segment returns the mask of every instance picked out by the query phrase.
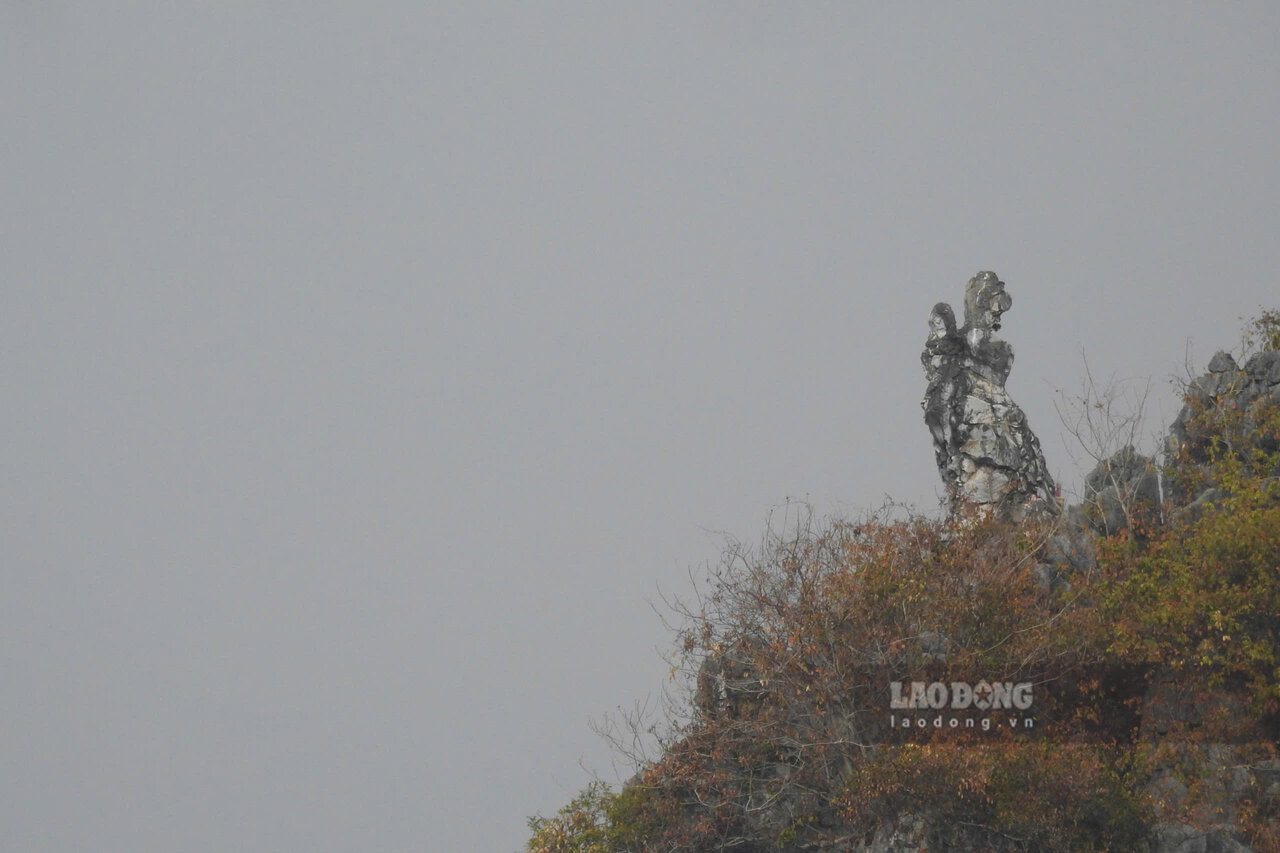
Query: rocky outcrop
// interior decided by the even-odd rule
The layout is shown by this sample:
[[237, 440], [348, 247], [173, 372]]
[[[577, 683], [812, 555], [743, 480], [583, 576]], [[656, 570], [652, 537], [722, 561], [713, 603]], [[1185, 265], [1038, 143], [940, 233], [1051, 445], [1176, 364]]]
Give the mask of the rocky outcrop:
[[[1246, 853], [1280, 848], [1280, 762], [1274, 758], [1278, 719], [1252, 709], [1243, 676], [1214, 680], [1182, 660], [1111, 658], [1080, 673], [1051, 675], [1061, 697], [1088, 681], [1096, 725], [1070, 730], [1132, 764], [1119, 784], [1137, 792], [1132, 803], [1115, 788], [1100, 788], [1068, 823], [1044, 824], [1035, 810], [1010, 822], [952, 808], [950, 780], [924, 794], [905, 788], [883, 802], [841, 799], [844, 791], [894, 789], [892, 777], [858, 776], [856, 758], [918, 754], [878, 712], [888, 672], [947, 673], [947, 667], [963, 667], [971, 645], [962, 625], [928, 617], [869, 641], [841, 634], [861, 610], [802, 620], [798, 633], [773, 632], [770, 620], [740, 622], [707, 649], [696, 672], [693, 707], [698, 725], [690, 726], [681, 758], [705, 775], [675, 776], [675, 786], [714, 776], [706, 790], [680, 787], [675, 814], [729, 844], [682, 848], [867, 853], [945, 850], [966, 853], [1045, 849], [1049, 832], [1080, 830], [1111, 839], [1112, 849], [1176, 853]], [[935, 305], [922, 361], [928, 381], [923, 407], [953, 514], [961, 522], [977, 514], [1028, 525], [952, 523], [938, 540], [919, 539], [903, 550], [902, 584], [877, 591], [891, 608], [947, 561], [934, 559], [970, 532], [999, 531], [974, 546], [975, 564], [994, 563], [1014, 531], [1018, 595], [1041, 602], [1078, 601], [1088, 607], [1098, 588], [1084, 582], [1112, 547], [1148, 549], [1161, 533], [1184, 534], [1177, 524], [1231, 503], [1236, 481], [1214, 472], [1225, 450], [1255, 466], [1250, 473], [1268, 475], [1250, 449], [1275, 451], [1280, 433], [1267, 407], [1280, 404], [1280, 354], [1269, 349], [1246, 360], [1243, 368], [1228, 354], [1219, 352], [1186, 392], [1187, 404], [1169, 431], [1170, 466], [1163, 468], [1130, 446], [1100, 461], [1084, 482], [1084, 503], [1061, 509], [1035, 434], [1003, 388], [1014, 358], [1010, 347], [993, 337], [1012, 302], [995, 273], [981, 273], [968, 283], [962, 329], [948, 304]], [[746, 594], [789, 626], [790, 594], [767, 599], [752, 585]], [[810, 673], [839, 673], [810, 692]], [[1047, 696], [1042, 711], [1050, 718], [1065, 707]], [[966, 593], [980, 591], [981, 574], [964, 580]], [[812, 587], [839, 601], [843, 586]], [[1024, 566], [1038, 588], [1023, 587]], [[646, 783], [639, 775], [629, 785], [641, 790]], [[1084, 796], [1065, 786], [1064, 797]]]
[[[1219, 351], [1209, 362], [1208, 371], [1188, 384], [1184, 393], [1184, 404], [1171, 427], [1167, 443], [1167, 453], [1174, 465], [1194, 468], [1206, 465], [1214, 452], [1233, 452], [1243, 455], [1251, 448], [1272, 454], [1280, 448], [1280, 437], [1270, 430], [1260, 430], [1258, 418], [1265, 411], [1280, 406], [1280, 351], [1267, 349], [1253, 354], [1241, 369], [1230, 353]], [[1250, 437], [1250, 447], [1224, 447], [1219, 439], [1224, 435], [1229, 439], [1234, 435]], [[1235, 420], [1223, 430], [1223, 418]], [[1196, 496], [1184, 493], [1180, 497], [1188, 501]], [[1278, 469], [1269, 473], [1280, 477]]]
[[[1057, 531], [1040, 551], [1032, 575], [1046, 591], [1069, 586], [1073, 575], [1096, 567], [1095, 538], [1177, 521], [1191, 521], [1221, 505], [1231, 494], [1220, 483], [1204, 477], [1225, 454], [1233, 454], [1247, 469], [1280, 450], [1280, 431], [1259, 427], [1280, 405], [1280, 352], [1270, 348], [1249, 356], [1242, 366], [1227, 352], [1217, 352], [1205, 372], [1185, 387], [1185, 404], [1167, 433], [1168, 468], [1128, 446], [1100, 462], [1084, 481], [1084, 504], [1066, 508]], [[972, 328], [995, 331], [1000, 325], [967, 313], [965, 329], [957, 330], [949, 305], [938, 304], [930, 317], [931, 334], [922, 357], [929, 382], [923, 406], [934, 444], [938, 467], [955, 510], [965, 506], [994, 507], [1016, 519], [1019, 502], [1052, 493], [1052, 482], [1037, 475], [1045, 465], [1022, 413], [1002, 393], [1012, 351], [995, 349], [991, 337], [975, 349]], [[1153, 853], [1248, 853], [1254, 849], [1241, 830], [1241, 803], [1280, 803], [1280, 761], [1250, 756], [1248, 743], [1269, 740], [1265, 731], [1242, 732], [1234, 743], [1168, 744], [1174, 761], [1157, 769], [1142, 787], [1164, 816], [1149, 826], [1146, 842]], [[1172, 731], [1193, 731], [1208, 717], [1248, 720], [1239, 692], [1190, 690], [1177, 679], [1153, 677], [1140, 704], [1141, 735], [1149, 743], [1177, 737]], [[940, 826], [926, 815], [905, 813], [850, 849], [873, 853], [935, 848], [962, 851], [995, 850], [1009, 840], [968, 829]], [[1011, 301], [1006, 297], [986, 297], [996, 321]], [[1280, 478], [1280, 467], [1270, 471], [1254, 469], [1249, 473]], [[981, 273], [969, 285], [990, 283], [994, 275]]]
[[933, 439], [937, 466], [946, 488], [952, 514], [994, 515], [1017, 521], [1033, 513], [1058, 512], [1054, 484], [1048, 472], [1039, 443], [1022, 410], [1009, 396], [1004, 386], [1013, 364], [1013, 347], [993, 334], [1001, 328], [1000, 319], [1013, 302], [996, 273], [985, 271], [971, 278], [966, 288], [964, 327], [957, 329], [953, 310], [945, 303], [937, 303], [929, 317], [930, 332], [921, 356], [928, 383], [922, 404], [926, 423]]
[[[1193, 762], [1184, 761], [1181, 771], [1169, 766], [1157, 772], [1144, 787], [1159, 812], [1171, 814], [1151, 824], [1149, 835], [1152, 853], [1251, 853], [1265, 849], [1251, 845], [1239, 827], [1241, 802], [1275, 802], [1280, 796], [1280, 761], [1271, 760], [1246, 761], [1241, 747], [1227, 744], [1208, 744], [1196, 749]], [[1196, 826], [1172, 817], [1173, 814], [1185, 814], [1189, 806]]]
[[1137, 453], [1132, 446], [1126, 446], [1109, 458], [1102, 460], [1086, 478], [1084, 489], [1084, 502], [1085, 514], [1092, 529], [1102, 535], [1112, 535], [1158, 518], [1163, 504], [1161, 477], [1154, 458]]
[[757, 670], [756, 662], [765, 645], [764, 638], [755, 634], [741, 638], [704, 659], [699, 669], [696, 683], [695, 704], [704, 716], [710, 718], [725, 713], [735, 716], [747, 710], [762, 697], [766, 689]]

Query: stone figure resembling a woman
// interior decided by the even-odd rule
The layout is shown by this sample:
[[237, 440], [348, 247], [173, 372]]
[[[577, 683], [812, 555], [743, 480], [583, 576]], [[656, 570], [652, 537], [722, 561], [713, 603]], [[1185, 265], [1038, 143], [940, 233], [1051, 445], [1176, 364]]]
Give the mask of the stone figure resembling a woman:
[[1003, 388], [1013, 364], [1013, 350], [1007, 342], [993, 337], [992, 333], [1000, 330], [1002, 314], [1011, 308], [1012, 299], [994, 272], [979, 272], [967, 283], [965, 299], [965, 325], [962, 332], [972, 363], [972, 368], [989, 381]]
[[925, 403], [925, 420], [933, 436], [940, 474], [946, 485], [953, 513], [966, 504], [996, 511], [1003, 516], [1022, 518], [1031, 504], [1043, 501], [1042, 507], [1055, 511], [1054, 488], [1037, 439], [1027, 424], [1026, 417], [1004, 388], [1013, 363], [1013, 351], [1007, 342], [994, 337], [1003, 314], [1013, 302], [994, 272], [980, 272], [967, 283], [965, 299], [965, 326], [954, 333], [954, 317], [947, 323], [946, 316], [952, 312], [944, 305], [935, 306], [938, 332], [931, 317], [931, 336], [922, 355], [930, 381]]

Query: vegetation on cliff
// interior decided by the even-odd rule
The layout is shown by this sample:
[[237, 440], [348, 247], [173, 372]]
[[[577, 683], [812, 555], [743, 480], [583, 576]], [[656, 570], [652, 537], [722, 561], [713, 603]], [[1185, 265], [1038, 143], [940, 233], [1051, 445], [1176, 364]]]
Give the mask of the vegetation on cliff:
[[[654, 757], [619, 792], [595, 782], [554, 816], [530, 819], [529, 853], [637, 853], [641, 851], [890, 850], [899, 838], [933, 850], [1146, 850], [1168, 826], [1227, 833], [1235, 844], [1280, 850], [1280, 782], [1276, 778], [1280, 667], [1280, 314], [1268, 311], [1250, 327], [1255, 352], [1244, 369], [1228, 367], [1189, 384], [1152, 498], [1148, 469], [1111, 479], [1109, 497], [1124, 506], [1123, 524], [1107, 524], [1100, 490], [1079, 512], [1045, 513], [1016, 525], [993, 520], [935, 521], [886, 509], [858, 522], [817, 523], [806, 515], [768, 534], [759, 549], [730, 548], [693, 605], [680, 606], [673, 664], [688, 688]], [[992, 728], [965, 726], [975, 707], [936, 704], [904, 709], [897, 688], [955, 683], [1032, 684], [1034, 703], [1022, 709], [994, 706]], [[1138, 458], [1129, 447], [1112, 457], [1117, 470]]]

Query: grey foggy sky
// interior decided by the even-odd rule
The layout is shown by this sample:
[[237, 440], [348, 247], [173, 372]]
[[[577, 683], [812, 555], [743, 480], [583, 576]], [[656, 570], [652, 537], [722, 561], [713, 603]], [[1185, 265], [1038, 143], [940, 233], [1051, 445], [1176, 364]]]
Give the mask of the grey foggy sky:
[[855, 513], [889, 495], [932, 509], [940, 486], [919, 407], [925, 317], [936, 300], [960, 305], [967, 277], [994, 268], [1015, 299], [1002, 333], [1018, 352], [1009, 388], [1041, 437], [1051, 470], [1071, 487], [1077, 480], [1052, 407], [1054, 387], [1078, 387], [1083, 349], [1097, 373], [1153, 378], [1159, 425], [1175, 414], [1166, 378], [1237, 342], [1240, 317], [1276, 303], [1280, 10], [1274, 3], [921, 4], [43, 3], [26, 0], [0, 8], [0, 323], [3, 461], [0, 587], [0, 849], [16, 851], [512, 851], [525, 840], [524, 816], [556, 809], [610, 760], [586, 722], [661, 689], [666, 633], [647, 603], [718, 553], [716, 530], [755, 540], [772, 506], [806, 495], [820, 513]]

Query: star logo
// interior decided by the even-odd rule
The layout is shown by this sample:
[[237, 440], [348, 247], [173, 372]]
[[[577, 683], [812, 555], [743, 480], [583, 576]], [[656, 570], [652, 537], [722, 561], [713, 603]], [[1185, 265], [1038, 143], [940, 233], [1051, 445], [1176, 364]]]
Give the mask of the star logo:
[[992, 699], [994, 692], [992, 686], [984, 680], [979, 682], [974, 689], [974, 706], [981, 710], [986, 710], [990, 708], [992, 703]]

